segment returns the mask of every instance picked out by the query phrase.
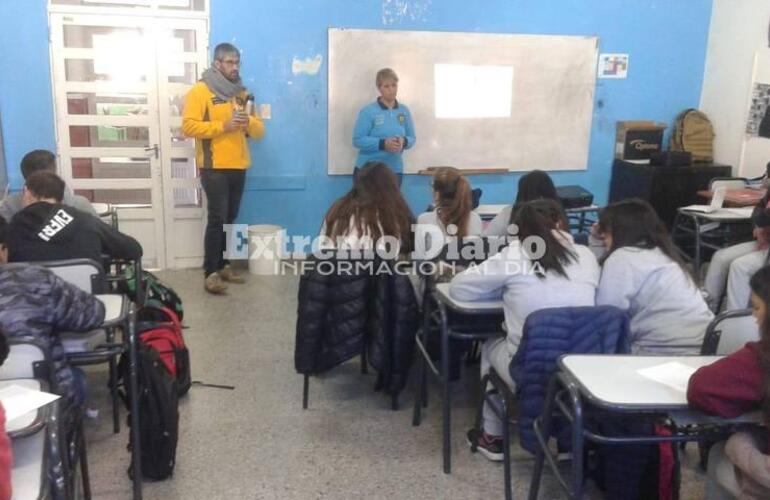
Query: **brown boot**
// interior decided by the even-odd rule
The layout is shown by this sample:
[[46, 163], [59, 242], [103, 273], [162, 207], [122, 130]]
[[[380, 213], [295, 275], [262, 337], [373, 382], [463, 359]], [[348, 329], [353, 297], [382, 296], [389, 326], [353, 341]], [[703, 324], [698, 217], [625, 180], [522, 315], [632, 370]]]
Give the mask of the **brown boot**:
[[209, 275], [205, 280], [204, 285], [205, 290], [211, 294], [220, 295], [225, 293], [227, 289], [227, 285], [223, 281], [219, 273], [215, 272]]
[[237, 284], [241, 284], [245, 283], [245, 279], [241, 276], [235, 273], [232, 269], [230, 265], [226, 265], [225, 267], [221, 269], [218, 273], [223, 281]]

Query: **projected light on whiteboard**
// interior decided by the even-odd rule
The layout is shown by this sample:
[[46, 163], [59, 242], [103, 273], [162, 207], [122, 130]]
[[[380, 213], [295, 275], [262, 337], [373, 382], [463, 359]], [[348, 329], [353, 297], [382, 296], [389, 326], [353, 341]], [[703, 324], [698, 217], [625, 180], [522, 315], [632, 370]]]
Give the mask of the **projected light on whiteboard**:
[[507, 118], [511, 116], [511, 109], [514, 71], [512, 66], [480, 66], [456, 64], [434, 64], [435, 88], [435, 110], [436, 118], [458, 119], [469, 118]]

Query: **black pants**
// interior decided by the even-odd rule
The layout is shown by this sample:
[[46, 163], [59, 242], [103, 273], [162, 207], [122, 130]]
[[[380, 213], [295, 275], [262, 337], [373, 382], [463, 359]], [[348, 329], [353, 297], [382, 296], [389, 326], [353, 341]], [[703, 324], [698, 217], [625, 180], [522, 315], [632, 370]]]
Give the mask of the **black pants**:
[[200, 169], [200, 175], [201, 183], [207, 197], [208, 205], [207, 224], [204, 239], [204, 272], [206, 276], [221, 269], [228, 263], [224, 258], [223, 253], [225, 249], [226, 236], [223, 228], [223, 224], [232, 224], [237, 217], [245, 182], [245, 169]]

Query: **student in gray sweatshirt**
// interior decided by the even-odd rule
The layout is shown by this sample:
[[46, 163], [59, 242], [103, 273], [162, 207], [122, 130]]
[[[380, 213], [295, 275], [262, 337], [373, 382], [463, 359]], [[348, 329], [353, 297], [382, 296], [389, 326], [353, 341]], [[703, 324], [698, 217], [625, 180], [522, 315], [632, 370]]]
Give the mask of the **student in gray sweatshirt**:
[[[486, 375], [492, 365], [510, 387], [515, 388], [509, 373], [509, 365], [519, 346], [526, 317], [531, 313], [544, 308], [578, 306], [593, 306], [600, 270], [594, 254], [586, 247], [574, 244], [571, 235], [566, 231], [567, 221], [561, 206], [554, 200], [538, 200], [523, 204], [515, 211], [514, 222], [518, 227], [517, 237], [501, 252], [493, 256], [477, 267], [472, 267], [452, 279], [450, 293], [454, 298], [465, 301], [503, 299], [507, 337], [491, 339], [483, 343], [481, 359], [481, 376]], [[491, 460], [502, 460], [502, 422], [485, 403], [484, 410], [484, 431], [478, 436], [474, 428], [468, 432], [468, 443], [476, 441], [480, 452]]]
[[513, 212], [522, 204], [530, 201], [542, 199], [548, 199], [556, 201], [561, 205], [554, 183], [550, 177], [546, 172], [539, 170], [534, 170], [520, 177], [518, 184], [518, 188], [516, 198], [513, 204], [505, 207], [489, 224], [483, 231], [483, 236], [509, 236], [508, 227], [513, 221]]
[[694, 354], [699, 353], [705, 331], [713, 315], [670, 239], [663, 224], [648, 202], [638, 199], [629, 199], [607, 206], [600, 214], [597, 233], [603, 238], [607, 252], [602, 259], [602, 271], [596, 298], [596, 305], [612, 305], [628, 311], [630, 316], [631, 344], [632, 352], [642, 354]]
[[[27, 153], [23, 158], [21, 162], [21, 172], [26, 184], [27, 179], [33, 174], [40, 171], [47, 171], [56, 174], [56, 157], [52, 152], [45, 150], [34, 150]], [[0, 214], [8, 223], [16, 213], [21, 211], [24, 207], [23, 198], [23, 192], [7, 194], [0, 202]], [[94, 216], [98, 216], [97, 215], [91, 204], [85, 197], [74, 194], [70, 188], [65, 186], [64, 197], [62, 203]]]

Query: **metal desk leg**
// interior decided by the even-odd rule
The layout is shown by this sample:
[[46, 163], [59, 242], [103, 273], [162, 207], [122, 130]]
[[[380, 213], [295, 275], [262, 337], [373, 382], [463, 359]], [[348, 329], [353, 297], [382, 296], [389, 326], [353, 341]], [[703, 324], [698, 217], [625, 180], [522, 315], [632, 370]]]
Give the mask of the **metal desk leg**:
[[421, 330], [416, 333], [419, 357], [417, 369], [417, 379], [418, 383], [415, 395], [412, 426], [419, 426], [421, 422], [421, 415], [422, 407], [427, 406], [427, 372], [428, 368], [426, 358], [427, 355], [420, 346], [426, 346], [430, 333], [430, 313], [431, 299], [428, 293], [424, 293], [422, 306], [423, 308], [422, 326]]
[[579, 395], [573, 386], [568, 386], [569, 394], [573, 408], [572, 437], [572, 465], [573, 499], [580, 500], [583, 498], [583, 459], [584, 458], [583, 449], [584, 442], [583, 435], [583, 418], [582, 407]]
[[503, 454], [504, 479], [505, 495], [505, 500], [512, 500], [511, 481], [511, 476], [510, 439], [510, 414], [509, 407], [511, 403], [505, 395], [500, 394], [502, 403], [503, 417], [503, 436], [502, 436], [504, 445]]
[[443, 397], [443, 427], [442, 431], [443, 439], [443, 471], [447, 474], [451, 473], [451, 410], [449, 372], [449, 329], [446, 308], [443, 303], [439, 303], [439, 308], [441, 319], [441, 377]]
[[701, 240], [700, 221], [698, 217], [694, 217], [695, 233], [695, 239], [694, 262], [694, 272], [696, 276], [700, 276], [701, 250]]
[[136, 324], [136, 312], [135, 307], [132, 303], [129, 310], [128, 329], [129, 355], [129, 386], [131, 406], [132, 422], [131, 429], [133, 445], [131, 450], [132, 460], [133, 482], [133, 496], [134, 500], [142, 500], [142, 480], [141, 457], [140, 421], [139, 408], [139, 394], [137, 370], [137, 360], [138, 356], [137, 349]]
[[[529, 500], [537, 500], [545, 459], [545, 455], [548, 451], [546, 447], [551, 432], [552, 424], [552, 416], [554, 409], [556, 395], [559, 381], [557, 377], [553, 376], [550, 380], [544, 404], [543, 412], [540, 418], [543, 418], [542, 437], [542, 444], [538, 438], [539, 447], [536, 450], [534, 467], [529, 492]], [[537, 424], [534, 431], [538, 434]]]

